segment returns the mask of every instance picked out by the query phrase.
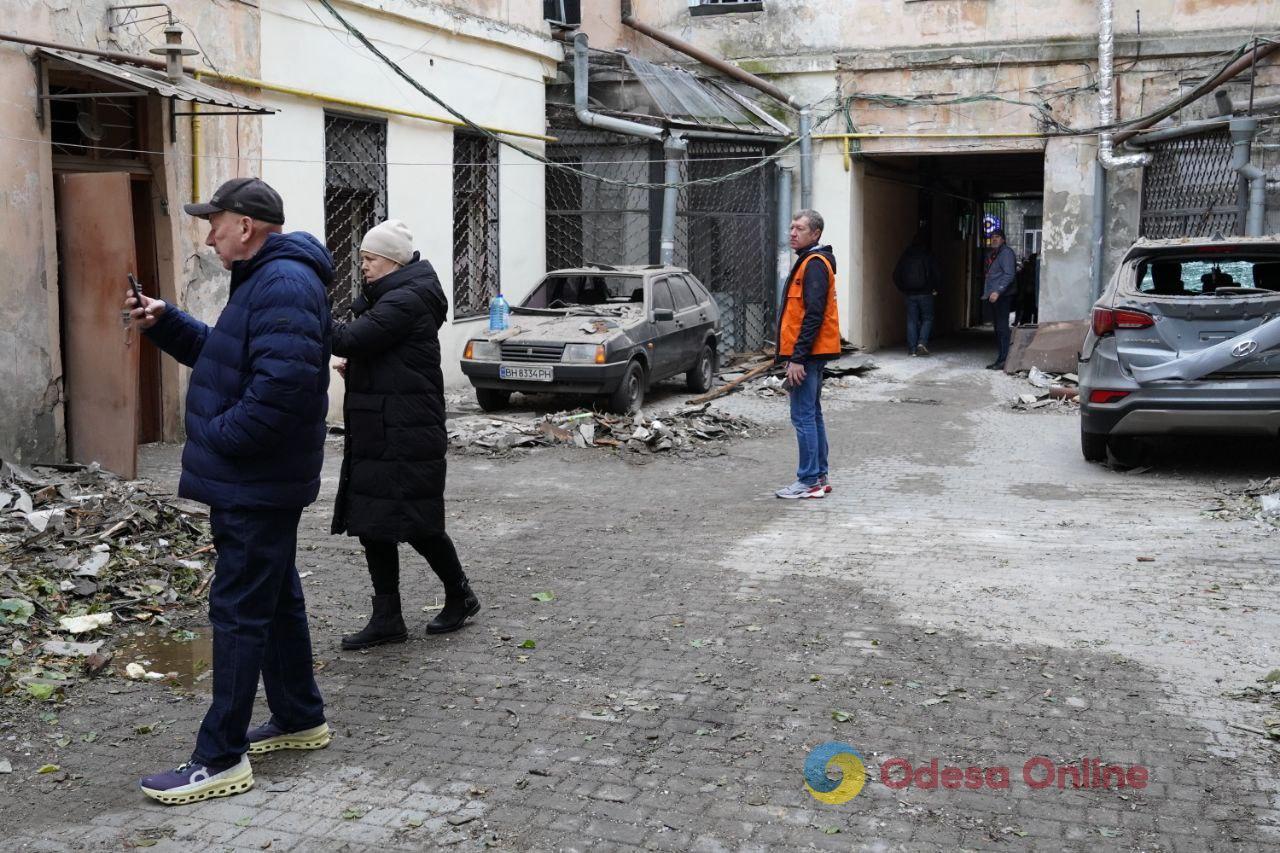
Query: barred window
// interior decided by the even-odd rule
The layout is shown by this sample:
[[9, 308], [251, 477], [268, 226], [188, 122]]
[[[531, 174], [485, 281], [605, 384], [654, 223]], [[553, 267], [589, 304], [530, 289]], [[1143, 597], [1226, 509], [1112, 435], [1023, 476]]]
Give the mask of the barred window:
[[332, 295], [334, 316], [349, 316], [352, 301], [358, 292], [361, 279], [359, 268], [359, 246], [365, 232], [387, 218], [387, 201], [386, 126], [385, 122], [325, 112], [325, 185], [324, 206], [326, 243], [335, 261], [335, 280]]
[[496, 141], [484, 136], [455, 132], [454, 140], [453, 191], [453, 284], [455, 320], [481, 315], [486, 311], [491, 298], [499, 293], [498, 148]]

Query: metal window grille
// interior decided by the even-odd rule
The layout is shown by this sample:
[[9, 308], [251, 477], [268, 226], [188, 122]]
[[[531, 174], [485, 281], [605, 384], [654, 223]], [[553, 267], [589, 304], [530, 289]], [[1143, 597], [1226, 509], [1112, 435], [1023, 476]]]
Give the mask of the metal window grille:
[[[559, 142], [548, 147], [549, 158], [590, 172], [588, 177], [550, 167], [546, 181], [547, 269], [575, 267], [586, 264], [631, 265], [655, 264], [659, 259], [663, 190], [605, 182], [659, 183], [664, 180], [663, 147], [616, 134], [552, 124]], [[722, 315], [722, 352], [756, 350], [773, 338], [776, 319], [776, 168], [766, 167], [723, 183], [686, 186], [679, 194], [674, 264], [690, 269], [715, 297]], [[694, 141], [681, 171], [680, 181], [716, 177], [740, 170], [768, 153], [765, 145]]]
[[335, 280], [332, 295], [334, 316], [349, 316], [353, 299], [358, 292], [361, 279], [359, 267], [359, 245], [365, 233], [387, 216], [386, 123], [325, 113], [325, 187], [324, 206], [326, 242], [335, 262]]
[[500, 292], [499, 271], [499, 235], [498, 202], [499, 172], [497, 143], [487, 137], [455, 132], [453, 170], [453, 286], [455, 319], [477, 316], [485, 312], [490, 299]]
[[1239, 232], [1243, 219], [1239, 193], [1239, 175], [1230, 168], [1231, 144], [1229, 134], [1225, 131], [1169, 141], [1152, 147], [1154, 159], [1144, 170], [1141, 227], [1142, 235], [1153, 239], [1179, 237], [1210, 236], [1217, 232], [1227, 235]]

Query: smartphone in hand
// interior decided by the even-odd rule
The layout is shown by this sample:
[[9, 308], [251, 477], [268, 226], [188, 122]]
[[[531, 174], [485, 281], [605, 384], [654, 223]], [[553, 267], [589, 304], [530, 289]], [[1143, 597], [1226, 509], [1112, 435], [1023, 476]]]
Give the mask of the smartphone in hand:
[[143, 300], [140, 285], [133, 273], [128, 273], [128, 277], [129, 283], [133, 296], [137, 303], [136, 307], [141, 308], [143, 307]]

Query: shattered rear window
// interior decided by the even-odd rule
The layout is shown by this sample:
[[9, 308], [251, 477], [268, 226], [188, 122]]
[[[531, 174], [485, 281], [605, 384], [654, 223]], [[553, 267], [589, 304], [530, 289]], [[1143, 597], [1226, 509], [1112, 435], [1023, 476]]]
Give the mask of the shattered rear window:
[[1143, 260], [1138, 264], [1136, 289], [1140, 292], [1160, 296], [1210, 296], [1224, 288], [1244, 288], [1276, 292], [1280, 291], [1280, 259], [1273, 255], [1265, 256], [1198, 255], [1189, 257], [1162, 257]]
[[543, 280], [523, 302], [522, 308], [551, 309], [576, 306], [594, 306], [612, 304], [643, 303], [643, 278], [639, 276], [599, 275], [577, 275], [551, 276]]

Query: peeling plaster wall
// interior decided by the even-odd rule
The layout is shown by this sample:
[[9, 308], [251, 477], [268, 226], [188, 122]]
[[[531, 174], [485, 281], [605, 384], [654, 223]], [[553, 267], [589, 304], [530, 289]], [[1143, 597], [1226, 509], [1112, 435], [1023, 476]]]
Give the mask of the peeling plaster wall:
[[1096, 145], [1078, 140], [1049, 140], [1046, 147], [1043, 228], [1043, 254], [1039, 311], [1040, 322], [1075, 319], [1087, 315], [1092, 300], [1089, 281], [1092, 252], [1090, 219], [1094, 185], [1093, 169], [1096, 158]]
[[[0, 405], [0, 457], [25, 462], [62, 459], [65, 453], [61, 343], [52, 165], [47, 132], [37, 122], [38, 83], [31, 58], [32, 48], [0, 42], [0, 226], [0, 269], [6, 270], [0, 288], [0, 386], [6, 390]], [[146, 32], [156, 21], [109, 30], [108, 0], [0, 0], [0, 20], [7, 21], [5, 29], [25, 36], [94, 48], [143, 54], [164, 40], [160, 28]], [[177, 146], [169, 146], [167, 131], [154, 124], [147, 145], [161, 145], [166, 154], [154, 177], [157, 241], [166, 298], [182, 302], [186, 294], [185, 259], [194, 255], [203, 236], [194, 225], [172, 214], [188, 199], [190, 130], [185, 122], [179, 125]], [[187, 46], [195, 46], [191, 33], [202, 39], [220, 68], [255, 77], [257, 70], [257, 9], [246, 3], [177, 0], [170, 5], [188, 31]], [[239, 154], [241, 163], [256, 162], [258, 143], [254, 120], [226, 121], [206, 120], [206, 149], [220, 156]], [[171, 361], [163, 373], [166, 433], [177, 438], [184, 379]], [[209, 304], [197, 312], [208, 317], [218, 299], [218, 281], [225, 299], [225, 276], [215, 276], [192, 281], [202, 296], [213, 283]], [[221, 160], [207, 170], [215, 176], [234, 170]], [[162, 112], [158, 99], [150, 99], [155, 112]]]

